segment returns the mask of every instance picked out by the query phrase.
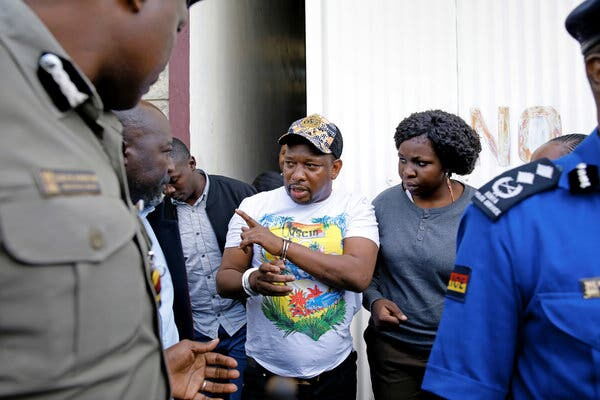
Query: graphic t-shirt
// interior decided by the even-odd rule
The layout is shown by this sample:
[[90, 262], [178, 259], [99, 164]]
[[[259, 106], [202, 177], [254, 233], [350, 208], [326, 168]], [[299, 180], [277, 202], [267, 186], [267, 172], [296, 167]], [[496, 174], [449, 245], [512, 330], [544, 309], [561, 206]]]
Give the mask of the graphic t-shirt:
[[[361, 306], [361, 294], [332, 288], [316, 279], [287, 259], [284, 273], [294, 275], [296, 280], [287, 284], [294, 289], [288, 296], [253, 296], [247, 300], [247, 335], [246, 350], [247, 354], [272, 373], [283, 376], [309, 378], [334, 368], [344, 360], [352, 350], [352, 338], [350, 334], [350, 324], [354, 315]], [[314, 250], [329, 254], [343, 254], [343, 239], [350, 237], [362, 237], [379, 244], [377, 223], [372, 206], [364, 197], [334, 191], [327, 199], [317, 203], [302, 205], [294, 203], [282, 187], [272, 191], [259, 193], [242, 201], [239, 208], [276, 235], [285, 238]], [[229, 224], [226, 247], [237, 247], [241, 240], [241, 228], [247, 225], [241, 217], [234, 215]], [[277, 258], [258, 245], [254, 245], [252, 266], [258, 267]]]

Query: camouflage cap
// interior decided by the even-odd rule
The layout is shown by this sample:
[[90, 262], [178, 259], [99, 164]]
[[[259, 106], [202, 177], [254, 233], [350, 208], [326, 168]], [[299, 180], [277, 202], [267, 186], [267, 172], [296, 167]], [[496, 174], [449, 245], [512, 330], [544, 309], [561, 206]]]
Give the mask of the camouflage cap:
[[342, 154], [343, 144], [342, 135], [338, 127], [321, 115], [314, 114], [298, 120], [292, 123], [287, 132], [278, 139], [279, 144], [286, 144], [289, 139], [293, 137], [301, 137], [305, 139], [319, 151], [325, 154], [331, 154], [338, 160]]

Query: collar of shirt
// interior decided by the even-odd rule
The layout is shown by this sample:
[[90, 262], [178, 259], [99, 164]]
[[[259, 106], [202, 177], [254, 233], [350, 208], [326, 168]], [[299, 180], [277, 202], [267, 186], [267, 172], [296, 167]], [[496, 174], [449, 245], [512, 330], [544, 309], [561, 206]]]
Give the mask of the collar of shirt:
[[[4, 45], [8, 48], [19, 65], [23, 67], [21, 71], [34, 89], [40, 98], [44, 98], [48, 95], [37, 77], [38, 63], [43, 52], [50, 52], [70, 61], [92, 92], [91, 101], [96, 109], [103, 110], [103, 104], [93, 85], [73, 61], [49, 30], [31, 9], [21, 0], [1, 0], [0, 5], [0, 36]], [[62, 115], [58, 109], [53, 108], [52, 112], [58, 115]]]
[[147, 218], [148, 215], [155, 210], [155, 207], [153, 206], [148, 206], [150, 207], [145, 207], [143, 210], [139, 211], [139, 213], [140, 217], [145, 218]]
[[562, 171], [558, 186], [569, 191], [569, 184], [568, 173], [580, 163], [588, 163], [600, 166], [600, 135], [597, 127], [572, 153], [559, 159], [555, 163]]
[[[192, 207], [198, 207], [201, 203], [207, 199], [209, 191], [210, 182], [208, 174], [203, 170], [201, 169], [197, 169], [196, 172], [201, 174], [204, 175], [206, 183], [205, 184], [204, 190], [201, 196], [200, 196]], [[173, 199], [171, 199], [174, 205], [178, 206], [181, 205], [187, 205], [187, 203], [183, 202]]]

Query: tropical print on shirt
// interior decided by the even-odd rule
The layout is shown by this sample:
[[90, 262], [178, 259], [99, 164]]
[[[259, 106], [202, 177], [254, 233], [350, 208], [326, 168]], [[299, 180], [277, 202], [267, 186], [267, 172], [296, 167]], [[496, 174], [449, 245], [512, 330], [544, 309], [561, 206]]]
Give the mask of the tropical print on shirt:
[[[261, 308], [266, 318], [272, 322], [276, 327], [286, 335], [298, 333], [306, 335], [316, 341], [323, 335], [343, 322], [346, 314], [346, 302], [344, 298], [344, 292], [330, 287], [320, 282], [288, 260], [286, 260], [284, 274], [293, 275], [296, 280], [287, 284], [294, 290], [287, 296], [264, 297]], [[276, 235], [313, 250], [328, 254], [343, 254], [343, 240], [346, 229], [347, 214], [343, 213], [334, 217], [326, 216], [312, 219], [310, 224], [295, 222], [293, 217], [270, 214], [264, 216], [258, 223], [267, 227]], [[269, 262], [278, 258], [261, 248], [261, 262]]]
[[[340, 291], [318, 281], [304, 270], [290, 262], [285, 263], [285, 273], [294, 275], [296, 280], [286, 284], [293, 289], [289, 295], [272, 297], [260, 295], [251, 296], [246, 300], [247, 330], [246, 353], [273, 374], [289, 377], [311, 378], [336, 367], [348, 357], [353, 347], [350, 325], [354, 316], [361, 306], [361, 294], [347, 290]], [[246, 198], [238, 207], [279, 237], [287, 238], [312, 250], [330, 254], [343, 254], [343, 241], [349, 238], [364, 238], [378, 244], [379, 238], [376, 219], [371, 204], [362, 196], [335, 190], [326, 200], [308, 204], [296, 204], [283, 187]], [[225, 248], [240, 246], [242, 229], [248, 225], [240, 216], [234, 215], [230, 221]], [[273, 261], [277, 257], [267, 253], [260, 245], [254, 244], [251, 267], [260, 267], [263, 263]]]

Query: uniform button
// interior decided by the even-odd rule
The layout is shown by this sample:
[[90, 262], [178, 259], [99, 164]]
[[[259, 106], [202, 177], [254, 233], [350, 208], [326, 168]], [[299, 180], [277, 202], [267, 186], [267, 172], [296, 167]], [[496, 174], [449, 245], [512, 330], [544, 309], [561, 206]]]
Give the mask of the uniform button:
[[424, 226], [420, 226], [419, 229], [419, 230], [423, 231], [425, 229]]
[[207, 279], [211, 279], [211, 278], [210, 274], [208, 277], [207, 275]]
[[205, 255], [204, 254], [200, 257], [205, 258]]
[[420, 242], [421, 241], [423, 240], [423, 236], [422, 235], [418, 235], [417, 238]]
[[200, 235], [200, 232], [196, 232], [196, 235]]
[[221, 315], [221, 313], [219, 313], [216, 315], [220, 317]]
[[91, 248], [95, 250], [99, 250], [103, 248], [105, 244], [104, 238], [103, 237], [102, 232], [96, 229], [92, 229], [89, 235], [89, 241]]
[[215, 297], [216, 299], [216, 295], [212, 295], [213, 300]]

